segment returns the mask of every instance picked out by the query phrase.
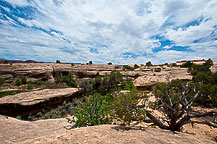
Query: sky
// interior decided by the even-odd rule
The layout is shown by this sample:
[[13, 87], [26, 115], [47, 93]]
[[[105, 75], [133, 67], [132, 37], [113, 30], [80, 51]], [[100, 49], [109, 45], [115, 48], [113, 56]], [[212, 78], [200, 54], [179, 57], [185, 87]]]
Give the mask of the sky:
[[144, 64], [148, 61], [157, 64], [175, 62], [180, 60], [207, 59], [217, 60], [217, 0], [0, 0], [0, 59], [27, 60], [33, 60], [51, 62], [55, 62], [58, 58], [61, 62], [84, 63], [91, 61], [98, 64], [106, 64], [111, 61], [114, 64]]

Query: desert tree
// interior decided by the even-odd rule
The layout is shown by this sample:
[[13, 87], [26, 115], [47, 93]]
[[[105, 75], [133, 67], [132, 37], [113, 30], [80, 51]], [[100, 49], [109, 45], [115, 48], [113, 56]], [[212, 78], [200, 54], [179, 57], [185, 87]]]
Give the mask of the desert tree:
[[157, 99], [156, 103], [155, 104], [155, 109], [157, 109], [162, 112], [162, 116], [160, 117], [155, 116], [151, 111], [147, 111], [147, 117], [149, 117], [153, 123], [163, 129], [166, 129], [174, 131], [180, 131], [183, 125], [187, 124], [188, 123], [202, 123], [207, 124], [214, 127], [217, 127], [216, 121], [210, 122], [206, 121], [202, 122], [192, 121], [192, 118], [208, 116], [215, 117], [217, 113], [217, 111], [205, 112], [194, 111], [192, 108], [192, 105], [198, 96], [200, 92], [200, 91], [196, 84], [193, 84], [189, 82], [184, 82], [180, 80], [174, 80], [167, 84], [165, 83], [160, 83], [155, 86], [153, 90], [154, 94]]

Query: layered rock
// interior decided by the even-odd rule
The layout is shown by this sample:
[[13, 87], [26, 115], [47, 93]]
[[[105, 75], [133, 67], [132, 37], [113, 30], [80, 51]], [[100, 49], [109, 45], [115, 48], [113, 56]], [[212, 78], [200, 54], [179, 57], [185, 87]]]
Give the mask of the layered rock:
[[73, 98], [77, 96], [79, 96], [79, 90], [76, 88], [66, 88], [62, 89], [46, 89], [38, 91], [27, 92], [21, 93], [15, 95], [11, 95], [0, 98], [0, 114], [12, 116], [23, 115], [31, 113], [35, 113], [41, 111], [43, 108], [50, 109], [61, 103], [65, 101], [71, 100]]
[[192, 76], [188, 73], [186, 68], [174, 67], [163, 67], [160, 72], [156, 72], [153, 70], [157, 68], [153, 68], [150, 70], [148, 71], [146, 68], [146, 74], [143, 74], [145, 75], [139, 77], [134, 80], [134, 85], [138, 87], [139, 88], [147, 89], [151, 87], [157, 83], [160, 82], [168, 82], [175, 79], [187, 80], [191, 80], [192, 78]]

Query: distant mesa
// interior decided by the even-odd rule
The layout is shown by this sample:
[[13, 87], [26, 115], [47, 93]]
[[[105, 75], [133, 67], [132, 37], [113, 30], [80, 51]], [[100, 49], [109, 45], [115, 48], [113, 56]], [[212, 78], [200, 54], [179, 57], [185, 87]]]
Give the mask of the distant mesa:
[[[13, 63], [42, 63], [40, 62], [39, 62], [31, 60], [21, 61], [23, 60], [8, 60], [8, 62]], [[0, 63], [2, 63], [7, 59], [0, 59]]]

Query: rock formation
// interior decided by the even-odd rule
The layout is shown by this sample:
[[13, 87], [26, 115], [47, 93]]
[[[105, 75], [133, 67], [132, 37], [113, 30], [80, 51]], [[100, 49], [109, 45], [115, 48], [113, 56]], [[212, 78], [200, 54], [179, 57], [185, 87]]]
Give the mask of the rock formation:
[[76, 88], [65, 88], [63, 89], [46, 89], [38, 91], [27, 92], [21, 93], [15, 95], [11, 95], [0, 98], [0, 114], [2, 114], [12, 116], [23, 115], [31, 113], [35, 113], [41, 111], [43, 108], [50, 109], [61, 103], [65, 101], [70, 100], [75, 97], [78, 96], [79, 92], [80, 91]]

